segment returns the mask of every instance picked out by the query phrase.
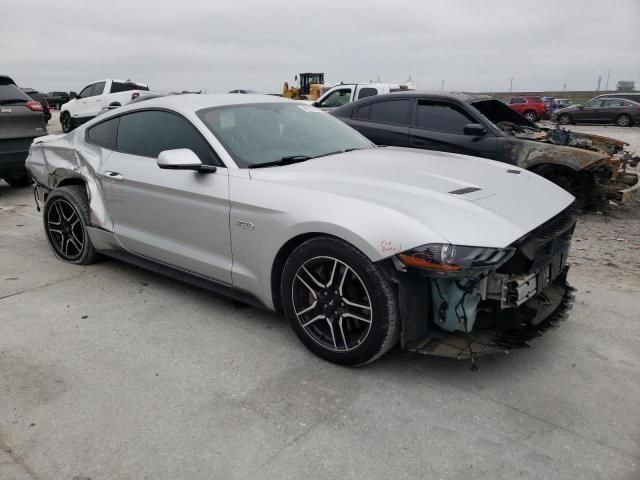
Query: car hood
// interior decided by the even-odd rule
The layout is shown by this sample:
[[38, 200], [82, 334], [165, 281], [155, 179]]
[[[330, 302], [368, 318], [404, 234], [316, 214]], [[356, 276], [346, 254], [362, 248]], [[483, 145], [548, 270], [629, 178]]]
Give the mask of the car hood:
[[[407, 227], [426, 228], [447, 242], [463, 245], [505, 247], [563, 210], [573, 202], [574, 197], [554, 184], [531, 172], [499, 162], [461, 155], [393, 147], [385, 147], [343, 153], [291, 165], [250, 170], [252, 179], [301, 190], [301, 197], [313, 201], [326, 202], [329, 209], [360, 209], [354, 214], [367, 215], [373, 222], [376, 218], [384, 218], [391, 212], [405, 218]], [[309, 197], [310, 190], [317, 195]]]

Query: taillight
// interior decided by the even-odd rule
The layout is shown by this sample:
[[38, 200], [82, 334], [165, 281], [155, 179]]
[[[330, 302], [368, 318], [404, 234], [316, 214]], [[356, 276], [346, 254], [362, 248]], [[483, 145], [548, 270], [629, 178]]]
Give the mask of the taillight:
[[135, 99], [135, 98], [139, 97], [140, 93], [138, 92], [133, 92], [131, 96], [131, 100]]
[[26, 107], [33, 111], [43, 111], [42, 105], [39, 102], [35, 101], [30, 101], [25, 104]]

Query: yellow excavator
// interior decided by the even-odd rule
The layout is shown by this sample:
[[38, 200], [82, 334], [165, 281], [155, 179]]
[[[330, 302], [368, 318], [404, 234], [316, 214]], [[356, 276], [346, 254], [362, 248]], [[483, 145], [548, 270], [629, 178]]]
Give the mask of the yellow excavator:
[[[299, 73], [299, 88], [294, 86], [289, 86], [288, 82], [284, 82], [282, 97], [298, 100], [306, 100], [315, 101], [322, 95], [324, 82], [324, 73]], [[298, 81], [298, 76], [296, 76], [294, 80]]]

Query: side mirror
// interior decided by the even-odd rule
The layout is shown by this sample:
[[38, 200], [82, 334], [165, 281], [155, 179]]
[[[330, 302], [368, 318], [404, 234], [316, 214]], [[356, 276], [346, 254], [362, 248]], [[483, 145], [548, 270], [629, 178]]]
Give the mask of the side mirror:
[[158, 167], [162, 169], [179, 170], [192, 170], [204, 173], [211, 173], [216, 171], [216, 167], [211, 165], [204, 165], [196, 154], [191, 149], [173, 149], [160, 152], [157, 161]]
[[75, 99], [79, 97], [78, 96], [76, 92], [72, 91], [71, 91], [69, 95], [69, 96], [71, 99]]
[[463, 131], [464, 135], [479, 136], [487, 134], [485, 129], [482, 125], [475, 123], [471, 123], [464, 126]]
[[313, 107], [318, 107], [320, 106], [319, 102], [315, 101], [312, 104]]

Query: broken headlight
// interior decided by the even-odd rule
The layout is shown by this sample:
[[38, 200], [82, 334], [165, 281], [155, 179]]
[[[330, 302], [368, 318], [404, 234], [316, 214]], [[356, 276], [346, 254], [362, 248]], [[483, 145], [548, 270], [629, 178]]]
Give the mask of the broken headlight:
[[467, 276], [474, 273], [479, 273], [497, 268], [507, 261], [515, 252], [515, 248], [499, 248], [464, 246], [437, 243], [425, 245], [396, 254], [400, 261], [408, 267], [414, 267], [438, 275], [454, 276], [461, 275]]

